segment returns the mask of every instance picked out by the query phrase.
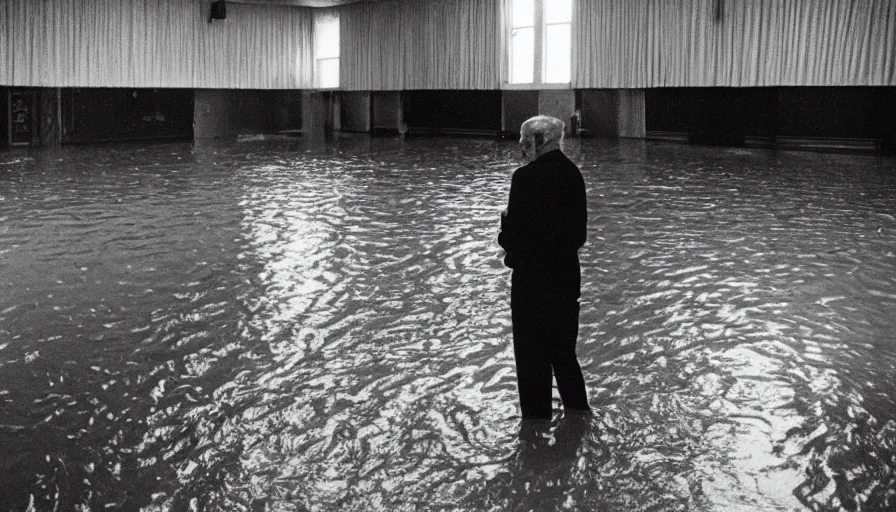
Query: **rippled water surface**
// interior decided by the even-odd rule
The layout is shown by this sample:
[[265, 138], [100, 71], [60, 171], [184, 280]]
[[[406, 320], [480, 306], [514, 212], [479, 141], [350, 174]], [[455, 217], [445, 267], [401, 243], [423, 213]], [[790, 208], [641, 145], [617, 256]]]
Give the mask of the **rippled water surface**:
[[896, 162], [869, 157], [752, 151], [632, 142], [572, 141], [566, 151], [582, 167], [589, 197], [589, 242], [582, 251], [583, 289], [579, 352], [595, 415], [564, 418], [557, 398], [554, 422], [534, 427], [537, 441], [520, 441], [509, 307], [509, 275], [495, 240], [516, 153], [514, 143], [455, 139], [390, 140], [350, 137], [316, 145], [302, 139], [231, 144], [81, 147], [0, 155], [0, 509], [73, 510], [249, 510], [253, 511], [568, 510], [630, 511], [895, 510], [896, 501]]

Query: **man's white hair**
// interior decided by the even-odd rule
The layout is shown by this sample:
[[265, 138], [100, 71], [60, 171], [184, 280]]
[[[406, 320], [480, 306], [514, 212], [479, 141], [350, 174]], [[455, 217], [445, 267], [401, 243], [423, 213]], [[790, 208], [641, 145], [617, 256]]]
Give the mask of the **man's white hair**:
[[525, 121], [521, 127], [521, 136], [526, 137], [530, 136], [534, 137], [539, 133], [543, 140], [543, 144], [558, 143], [562, 141], [564, 133], [565, 125], [561, 120], [551, 116], [543, 115], [537, 115]]

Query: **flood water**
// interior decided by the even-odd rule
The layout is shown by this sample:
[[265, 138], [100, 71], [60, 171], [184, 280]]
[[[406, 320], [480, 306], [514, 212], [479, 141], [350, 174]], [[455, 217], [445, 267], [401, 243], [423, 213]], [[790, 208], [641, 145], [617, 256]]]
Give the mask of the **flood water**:
[[555, 418], [534, 441], [520, 441], [509, 305], [509, 276], [495, 238], [517, 152], [514, 142], [453, 139], [374, 139], [358, 136], [318, 144], [301, 139], [212, 144], [124, 145], [0, 153], [0, 510], [87, 510], [409, 511], [429, 510], [774, 511], [895, 510], [896, 492], [896, 160], [872, 157], [698, 147], [635, 141], [570, 141], [566, 152], [580, 165], [588, 188], [589, 242], [582, 250], [583, 284], [579, 354], [595, 413], [590, 417], [564, 417], [555, 391]]

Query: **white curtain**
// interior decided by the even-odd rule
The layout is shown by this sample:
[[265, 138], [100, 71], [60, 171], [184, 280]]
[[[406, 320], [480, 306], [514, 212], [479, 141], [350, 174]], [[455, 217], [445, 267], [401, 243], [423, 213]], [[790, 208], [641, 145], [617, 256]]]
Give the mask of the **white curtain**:
[[208, 23], [210, 2], [202, 0], [4, 0], [0, 4], [0, 84], [18, 86], [71, 87], [153, 87], [290, 89], [311, 87], [312, 12], [305, 8], [228, 3], [227, 19]]
[[350, 90], [452, 89], [499, 89], [503, 58], [500, 21], [500, 0], [415, 0], [411, 1], [386, 1], [350, 5], [341, 9], [341, 87]]
[[574, 43], [579, 64], [574, 69], [573, 86], [583, 88], [635, 88], [681, 86], [847, 86], [896, 85], [896, 0], [576, 0], [577, 17]]
[[340, 85], [343, 90], [399, 90], [403, 89], [404, 69], [404, 56], [401, 49], [400, 28], [401, 5], [396, 2], [380, 2], [376, 3], [360, 3], [340, 9]]
[[402, 46], [404, 50], [406, 70], [404, 88], [410, 89], [500, 89], [500, 68], [503, 58], [500, 53], [499, 1], [493, 0], [458, 0], [424, 1], [403, 2]]

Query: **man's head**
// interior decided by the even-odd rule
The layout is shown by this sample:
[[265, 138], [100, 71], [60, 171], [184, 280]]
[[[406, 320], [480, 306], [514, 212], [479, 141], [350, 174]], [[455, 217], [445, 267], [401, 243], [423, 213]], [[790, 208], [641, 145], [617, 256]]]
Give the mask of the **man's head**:
[[526, 120], [521, 126], [520, 131], [521, 135], [519, 143], [525, 160], [530, 161], [534, 160], [543, 154], [555, 149], [559, 149], [563, 136], [565, 126], [563, 122], [556, 118], [544, 115], [539, 115]]

